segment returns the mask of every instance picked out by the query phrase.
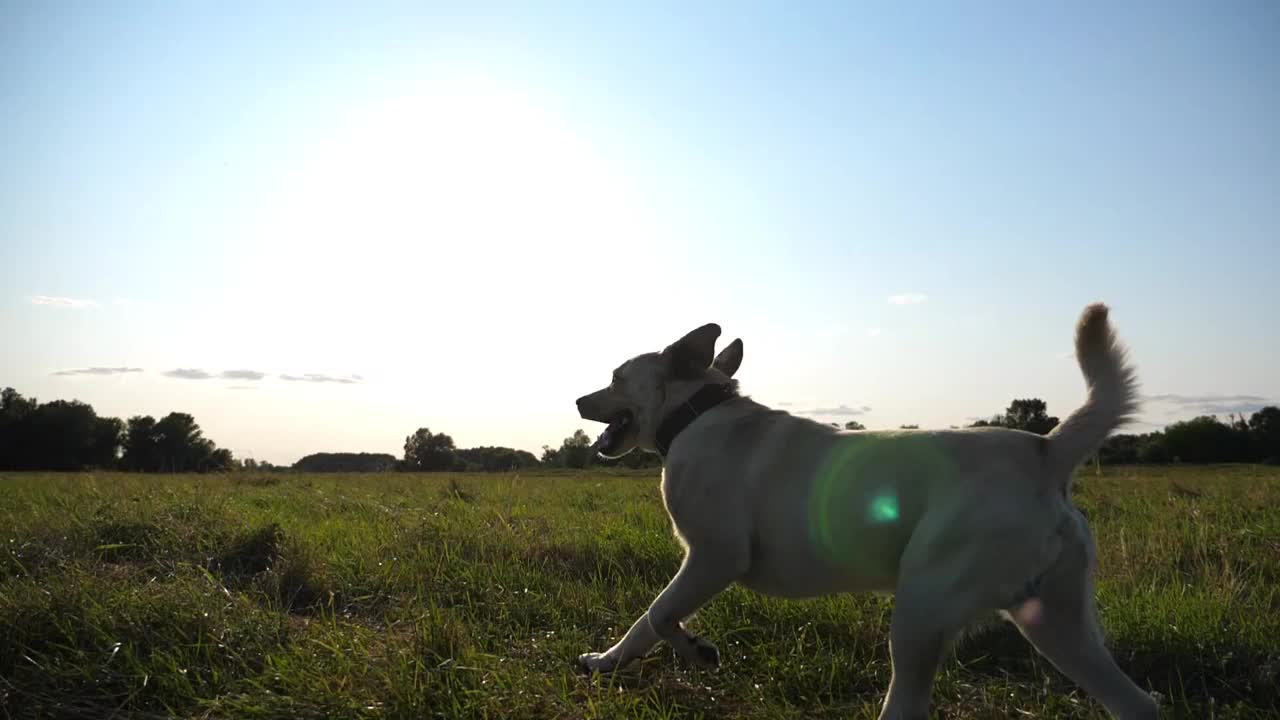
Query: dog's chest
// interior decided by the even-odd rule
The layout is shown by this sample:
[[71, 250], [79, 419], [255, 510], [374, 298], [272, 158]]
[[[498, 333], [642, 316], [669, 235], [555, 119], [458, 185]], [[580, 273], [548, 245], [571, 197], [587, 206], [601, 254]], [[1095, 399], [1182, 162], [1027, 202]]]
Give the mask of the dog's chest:
[[723, 487], [726, 483], [712, 476], [708, 477], [686, 472], [674, 472], [664, 471], [661, 487], [664, 505], [678, 536], [688, 541], [711, 538], [726, 539], [731, 536], [745, 533], [741, 495], [735, 495], [733, 488]]

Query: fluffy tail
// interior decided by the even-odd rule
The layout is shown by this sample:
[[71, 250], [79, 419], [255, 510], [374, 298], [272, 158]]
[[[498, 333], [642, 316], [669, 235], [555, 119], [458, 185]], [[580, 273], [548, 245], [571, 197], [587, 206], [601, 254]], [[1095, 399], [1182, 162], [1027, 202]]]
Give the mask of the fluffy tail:
[[1134, 370], [1126, 361], [1126, 350], [1116, 336], [1108, 320], [1108, 309], [1104, 304], [1096, 303], [1085, 308], [1077, 324], [1075, 342], [1077, 359], [1087, 384], [1087, 398], [1084, 404], [1072, 413], [1048, 435], [1050, 464], [1063, 472], [1054, 474], [1062, 479], [1064, 492], [1068, 490], [1075, 467], [1096, 451], [1110, 433], [1136, 412], [1138, 388]]

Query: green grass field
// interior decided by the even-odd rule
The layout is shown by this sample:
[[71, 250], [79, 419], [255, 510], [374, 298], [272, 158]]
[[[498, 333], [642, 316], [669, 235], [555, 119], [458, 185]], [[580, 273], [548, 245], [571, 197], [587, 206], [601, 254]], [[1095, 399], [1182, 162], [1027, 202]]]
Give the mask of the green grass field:
[[[808, 601], [774, 600], [737, 588], [718, 597], [691, 622], [719, 647], [724, 663], [718, 671], [691, 670], [663, 645], [643, 662], [612, 678], [584, 676], [573, 668], [578, 653], [611, 645], [665, 584], [681, 558], [662, 509], [655, 474], [638, 475], [303, 475], [173, 476], [0, 474], [0, 717], [263, 717], [874, 718], [889, 678], [887, 634], [891, 597], [840, 596]], [[1164, 696], [1165, 716], [1205, 718], [1277, 717], [1280, 705], [1280, 469], [1237, 466], [1202, 468], [1110, 468], [1101, 479], [1083, 471], [1074, 495], [1091, 520], [1100, 548], [1100, 606], [1112, 648], [1128, 674]], [[993, 620], [969, 632], [939, 675], [935, 709], [946, 718], [1104, 718], [1102, 710], [1038, 657], [1011, 627]]]

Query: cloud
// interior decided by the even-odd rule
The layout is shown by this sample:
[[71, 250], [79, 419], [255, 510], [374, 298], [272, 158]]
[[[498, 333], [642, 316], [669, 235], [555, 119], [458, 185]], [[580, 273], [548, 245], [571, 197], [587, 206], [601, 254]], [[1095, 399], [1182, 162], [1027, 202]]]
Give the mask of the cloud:
[[873, 409], [869, 406], [852, 407], [842, 404], [837, 407], [831, 408], [819, 408], [803, 411], [799, 411], [798, 414], [816, 416], [857, 416], [865, 414]]
[[352, 374], [347, 376], [334, 376], [312, 373], [300, 375], [281, 374], [280, 378], [287, 381], [298, 382], [327, 383], [354, 384], [363, 380], [362, 376], [356, 374]]
[[791, 407], [795, 405], [795, 403], [791, 401], [780, 401], [775, 404], [781, 407]]
[[886, 300], [888, 304], [897, 305], [911, 305], [924, 303], [929, 299], [927, 295], [920, 293], [904, 293], [889, 296]]
[[1228, 395], [1205, 394], [1199, 395], [1162, 394], [1143, 396], [1143, 402], [1174, 406], [1165, 412], [1169, 415], [1184, 414], [1189, 411], [1199, 414], [1245, 414], [1257, 411], [1265, 406], [1278, 403], [1274, 400], [1255, 395], [1242, 394]]
[[1163, 394], [1143, 396], [1142, 400], [1152, 402], [1182, 405], [1197, 405], [1211, 403], [1238, 402], [1266, 402], [1267, 398], [1254, 395], [1214, 395], [1210, 394], [1200, 395]]
[[879, 336], [882, 331], [880, 328], [867, 328], [866, 331], [866, 336], [870, 338], [874, 338]]
[[218, 376], [223, 379], [234, 380], [251, 380], [253, 381], [260, 380], [266, 376], [265, 372], [242, 369], [238, 370], [229, 370], [221, 372]]
[[214, 377], [212, 374], [202, 369], [194, 369], [180, 368], [161, 373], [166, 377], [191, 380], [204, 380]]
[[245, 390], [255, 390], [259, 389], [255, 386], [237, 385], [227, 386], [227, 390], [234, 390], [238, 391]]
[[1243, 401], [1232, 403], [1210, 403], [1194, 407], [1197, 413], [1210, 415], [1227, 414], [1250, 414], [1259, 410], [1266, 406], [1277, 404], [1269, 401]]
[[81, 299], [66, 297], [37, 295], [29, 298], [30, 302], [35, 305], [55, 307], [71, 309], [82, 309], [96, 307], [97, 303], [93, 300]]
[[90, 368], [69, 369], [57, 371], [51, 374], [58, 376], [91, 375], [101, 376], [144, 372], [141, 368], [123, 367], [88, 367]]

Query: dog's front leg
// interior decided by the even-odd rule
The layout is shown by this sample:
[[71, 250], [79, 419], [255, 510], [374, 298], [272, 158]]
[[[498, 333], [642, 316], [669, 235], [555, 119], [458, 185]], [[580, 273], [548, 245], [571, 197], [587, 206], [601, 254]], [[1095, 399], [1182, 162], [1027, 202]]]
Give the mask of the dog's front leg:
[[706, 552], [690, 549], [679, 571], [646, 612], [631, 627], [624, 638], [604, 653], [589, 653], [579, 656], [578, 661], [585, 669], [601, 672], [613, 671], [648, 653], [659, 640], [666, 640], [686, 660], [702, 666], [715, 666], [719, 663], [718, 651], [714, 645], [686, 631], [680, 623], [739, 577], [747, 570], [747, 553]]
[[579, 664], [588, 671], [609, 672], [622, 668], [634, 660], [646, 655], [659, 640], [650, 623], [647, 612], [639, 617], [620, 641], [603, 653], [585, 653], [578, 657]]
[[686, 631], [681, 623], [746, 572], [749, 565], [749, 556], [745, 547], [740, 548], [730, 545], [690, 546], [679, 571], [650, 607], [647, 616], [654, 633], [661, 639], [666, 641], [687, 661], [703, 667], [713, 667], [719, 665], [719, 654], [715, 645]]

